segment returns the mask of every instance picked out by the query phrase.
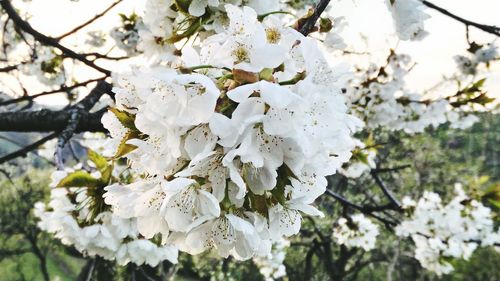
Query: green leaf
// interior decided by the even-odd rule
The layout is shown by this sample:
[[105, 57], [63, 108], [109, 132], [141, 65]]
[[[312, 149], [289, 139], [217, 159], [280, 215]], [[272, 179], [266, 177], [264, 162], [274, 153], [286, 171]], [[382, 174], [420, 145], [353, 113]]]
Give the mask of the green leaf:
[[71, 173], [61, 180], [57, 186], [58, 187], [98, 187], [102, 186], [102, 184], [101, 180], [95, 178], [85, 171], [80, 170]]
[[356, 160], [367, 165], [369, 165], [368, 160], [368, 154], [367, 154], [363, 152], [359, 149], [357, 149], [352, 152], [352, 160]]
[[90, 149], [88, 149], [88, 154], [87, 152], [88, 158], [88, 159], [94, 163], [97, 169], [101, 172], [102, 172], [109, 166], [106, 158], [98, 153]]
[[131, 113], [114, 108], [110, 108], [112, 109], [109, 109], [117, 118], [124, 127], [132, 130], [136, 131], [137, 129], [135, 125], [135, 115], [131, 114]]
[[110, 165], [107, 167], [102, 171], [101, 172], [102, 176], [101, 177], [101, 181], [107, 185], [107, 183], [108, 185], [112, 176], [113, 166], [114, 165]]
[[331, 19], [327, 18], [322, 18], [319, 20], [320, 26], [319, 32], [323, 33], [330, 32], [333, 27], [333, 23]]
[[272, 81], [273, 81], [273, 74], [274, 70], [270, 68], [265, 68], [259, 73], [259, 77], [261, 80]]
[[133, 139], [139, 138], [139, 136], [137, 132], [132, 131], [128, 131], [125, 135], [121, 141], [113, 158], [115, 159], [120, 158], [125, 155], [131, 152], [137, 148], [137, 146], [133, 145], [127, 143], [128, 140]]
[[499, 209], [500, 209], [500, 201], [498, 200], [488, 199], [488, 202], [492, 205]]

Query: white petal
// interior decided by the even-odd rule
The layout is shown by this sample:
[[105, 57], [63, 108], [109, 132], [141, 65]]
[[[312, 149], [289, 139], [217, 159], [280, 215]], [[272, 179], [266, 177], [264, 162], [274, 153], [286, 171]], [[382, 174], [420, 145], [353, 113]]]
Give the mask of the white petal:
[[232, 100], [238, 103], [242, 103], [243, 102], [251, 96], [255, 91], [259, 91], [260, 90], [259, 83], [254, 83], [252, 84], [248, 84], [237, 87], [234, 89], [227, 92], [227, 96]]
[[275, 83], [271, 83], [267, 81], [260, 81], [261, 96], [266, 103], [272, 107], [279, 108], [283, 108], [287, 106], [292, 102], [299, 99], [299, 96], [295, 94], [286, 87], [280, 85]]
[[306, 204], [295, 202], [293, 203], [289, 203], [288, 206], [289, 208], [293, 208], [294, 209], [299, 210], [304, 213], [311, 216], [315, 216], [324, 217], [324, 214], [315, 207]]
[[198, 17], [202, 16], [205, 12], [205, 9], [207, 5], [206, 0], [192, 0], [192, 1], [189, 7], [189, 14], [191, 14], [193, 16]]
[[168, 224], [158, 215], [148, 215], [150, 216], [137, 217], [137, 228], [140, 234], [144, 236], [146, 239], [150, 239], [158, 233], [167, 236], [169, 232]]
[[208, 214], [213, 216], [214, 217], [218, 217], [220, 214], [220, 208], [218, 200], [210, 193], [203, 190], [198, 190], [199, 195], [198, 197], [199, 203], [199, 207], [201, 214]]

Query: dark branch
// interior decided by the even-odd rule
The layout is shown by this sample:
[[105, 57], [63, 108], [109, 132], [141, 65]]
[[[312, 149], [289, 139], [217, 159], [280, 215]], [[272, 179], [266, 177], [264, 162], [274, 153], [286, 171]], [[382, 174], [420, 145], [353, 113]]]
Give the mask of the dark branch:
[[110, 6], [100, 13], [95, 15], [94, 17], [85, 22], [69, 31], [55, 38], [56, 40], [60, 40], [74, 33], [87, 26], [96, 20], [102, 17], [114, 7], [121, 2], [122, 2], [122, 0], [118, 0], [110, 5]]
[[66, 144], [71, 138], [73, 136], [77, 129], [83, 114], [88, 113], [91, 108], [96, 104], [103, 94], [111, 92], [111, 85], [101, 80], [92, 91], [83, 99], [75, 105], [69, 109], [69, 118], [66, 126], [62, 131], [58, 139], [55, 156], [55, 160], [56, 164], [59, 169], [63, 169], [64, 167], [62, 152]]
[[63, 85], [59, 88], [54, 90], [47, 91], [36, 94], [30, 95], [25, 95], [21, 97], [0, 102], [0, 106], [4, 106], [24, 101], [30, 101], [35, 99], [36, 98], [44, 96], [63, 92], [67, 92], [77, 88], [86, 86], [91, 83], [100, 81], [105, 79], [107, 77], [99, 77], [101, 78], [92, 79], [82, 82], [77, 83], [69, 86], [65, 85]]
[[325, 194], [326, 194], [332, 197], [338, 201], [343, 205], [346, 206], [351, 207], [359, 211], [380, 221], [386, 225], [388, 227], [394, 226], [398, 224], [397, 222], [391, 221], [375, 214], [372, 212], [379, 211], [376, 209], [380, 209], [383, 207], [373, 207], [375, 208], [361, 206], [348, 200], [340, 195], [328, 189], [327, 188]]
[[0, 72], [8, 72], [18, 69], [19, 65], [20, 64], [15, 64], [17, 65], [12, 65], [0, 68]]
[[11, 153], [4, 156], [0, 158], [0, 164], [9, 161], [18, 157], [20, 157], [24, 156], [28, 153], [36, 149], [43, 144], [50, 140], [55, 138], [60, 133], [56, 132], [48, 135], [37, 141], [29, 145]]
[[384, 183], [380, 178], [376, 172], [372, 171], [371, 170], [371, 174], [373, 178], [377, 184], [382, 190], [384, 194], [389, 200], [394, 207], [398, 209], [401, 209], [401, 205], [400, 203], [389, 190]]
[[299, 32], [306, 36], [313, 31], [316, 23], [330, 2], [330, 0], [319, 0], [314, 9], [311, 15], [305, 19], [305, 20], [299, 27]]
[[392, 172], [404, 169], [410, 168], [412, 166], [408, 164], [407, 165], [403, 165], [390, 168], [377, 168], [372, 170], [372, 172], [377, 173], [381, 173]]
[[70, 110], [70, 117], [67, 125], [65, 129], [61, 133], [58, 139], [55, 155], [55, 163], [59, 170], [64, 170], [63, 154], [63, 150], [66, 144], [71, 138], [74, 134], [80, 121], [81, 115], [79, 110], [75, 108]]
[[60, 44], [56, 38], [49, 37], [41, 33], [36, 30], [26, 21], [21, 18], [12, 5], [9, 0], [1, 0], [0, 5], [19, 29], [33, 36], [35, 40], [45, 45], [54, 47], [60, 50], [65, 56], [78, 60], [87, 65], [108, 76], [112, 73], [108, 70], [98, 66], [93, 62], [87, 59], [84, 55], [76, 53], [76, 52]]
[[[70, 114], [69, 110], [53, 110], [44, 109], [37, 111], [28, 111], [8, 112], [0, 113], [0, 131], [27, 132], [46, 132], [61, 131], [66, 127], [67, 123], [70, 118]], [[88, 113], [82, 113], [81, 117], [75, 133], [82, 132], [106, 132], [100, 121], [100, 120], [104, 112]]]
[[106, 132], [100, 120], [105, 111], [104, 109], [94, 113], [89, 112], [91, 108], [95, 105], [102, 95], [106, 93], [111, 93], [112, 85], [101, 80], [92, 91], [82, 100], [71, 108], [56, 111], [52, 110], [44, 109], [37, 111], [26, 111], [8, 112], [0, 113], [0, 131], [35, 132], [62, 132], [68, 126], [68, 122], [72, 119], [72, 114], [75, 110], [78, 111], [79, 116], [77, 124], [73, 133], [84, 132]]
[[422, 3], [428, 7], [437, 11], [460, 22], [464, 24], [468, 27], [468, 26], [472, 26], [479, 29], [483, 31], [500, 37], [500, 27], [493, 26], [489, 25], [480, 24], [463, 18], [452, 13], [447, 10], [427, 1], [423, 1]]
[[73, 107], [78, 108], [88, 111], [95, 105], [104, 94], [112, 94], [112, 85], [104, 81], [99, 81], [94, 89], [84, 98], [78, 103]]

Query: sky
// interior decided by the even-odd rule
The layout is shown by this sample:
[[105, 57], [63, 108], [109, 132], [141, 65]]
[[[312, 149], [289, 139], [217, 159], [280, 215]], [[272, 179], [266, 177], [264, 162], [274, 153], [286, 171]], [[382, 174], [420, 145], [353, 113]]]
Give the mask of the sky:
[[[370, 50], [373, 55], [370, 59], [381, 59], [387, 55], [389, 49], [396, 47], [397, 52], [410, 54], [417, 63], [407, 80], [408, 87], [415, 91], [422, 91], [438, 83], [444, 75], [449, 75], [456, 70], [453, 56], [460, 54], [466, 54], [467, 45], [464, 25], [448, 17], [429, 9], [426, 11], [432, 17], [425, 22], [426, 29], [430, 34], [423, 40], [419, 42], [400, 42], [393, 34], [392, 20], [383, 0], [331, 0], [331, 10], [333, 15], [346, 17], [350, 26], [344, 34], [347, 42], [357, 51], [363, 51]], [[67, 0], [32, 0], [31, 3], [16, 1], [19, 8], [29, 10], [32, 15], [30, 22], [34, 28], [47, 34], [55, 36], [62, 34], [92, 17], [110, 4], [114, 0], [82, 0], [78, 2], [71, 2]], [[480, 23], [500, 26], [500, 0], [431, 0], [430, 2], [447, 9], [460, 16]], [[134, 10], [141, 12], [143, 0], [124, 0], [107, 15], [63, 43], [77, 48], [86, 37], [86, 31], [97, 30], [101, 26], [112, 26], [119, 22], [118, 12], [129, 14]], [[500, 62], [496, 62], [491, 69], [486, 86], [494, 96], [500, 97]], [[472, 40], [482, 43], [492, 42], [496, 38], [471, 27], [470, 36]], [[36, 93], [46, 89], [32, 78], [25, 86], [29, 92]], [[54, 104], [60, 101], [60, 97], [52, 96], [37, 100], [42, 103]], [[79, 69], [79, 77], [95, 77], [94, 71]], [[369, 46], [365, 45], [360, 39], [359, 33], [368, 37]], [[16, 84], [12, 81], [7, 81], [4, 76], [0, 76], [1, 84]], [[123, 63], [109, 67], [119, 70], [123, 69]]]

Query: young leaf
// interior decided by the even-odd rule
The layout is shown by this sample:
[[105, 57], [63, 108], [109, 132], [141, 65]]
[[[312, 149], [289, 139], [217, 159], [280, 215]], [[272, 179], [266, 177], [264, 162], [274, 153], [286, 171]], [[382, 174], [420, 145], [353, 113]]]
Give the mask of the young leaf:
[[107, 161], [105, 157], [90, 149], [88, 149], [88, 159], [94, 163], [96, 167], [101, 173], [109, 166]]
[[123, 126], [126, 128], [136, 131], [137, 129], [135, 125], [135, 115], [132, 114], [125, 111], [122, 111], [115, 108], [111, 108], [110, 111], [115, 114], [115, 115]]
[[101, 180], [95, 178], [85, 171], [80, 170], [71, 173], [61, 180], [57, 186], [58, 187], [97, 187], [102, 186], [102, 184]]
[[128, 140], [138, 138], [139, 136], [136, 132], [130, 131], [128, 131], [125, 135], [121, 141], [113, 158], [116, 159], [121, 157], [129, 153], [137, 148], [137, 146], [133, 145], [127, 143]]

